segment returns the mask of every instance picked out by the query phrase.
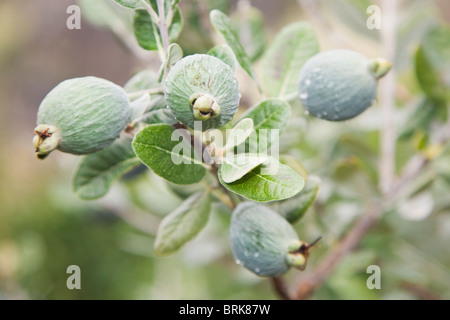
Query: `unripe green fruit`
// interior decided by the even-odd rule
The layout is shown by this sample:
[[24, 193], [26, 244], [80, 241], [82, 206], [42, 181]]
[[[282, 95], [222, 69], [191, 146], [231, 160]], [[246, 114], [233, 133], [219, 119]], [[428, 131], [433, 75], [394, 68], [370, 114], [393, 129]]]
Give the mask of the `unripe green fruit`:
[[191, 128], [194, 128], [194, 121], [201, 121], [203, 131], [213, 128], [219, 128], [231, 121], [238, 108], [240, 97], [239, 85], [232, 69], [218, 58], [212, 56], [201, 54], [195, 54], [184, 58], [177, 62], [168, 75], [165, 86], [166, 99], [169, 107], [176, 119]]
[[37, 126], [35, 130], [36, 135], [33, 141], [38, 157], [43, 160], [54, 149], [73, 154], [86, 154], [98, 151], [110, 145], [126, 127], [129, 117], [130, 110], [128, 97], [123, 89], [110, 81], [94, 77], [85, 77], [66, 80], [55, 87], [44, 99], [39, 108], [37, 116]]
[[299, 97], [305, 109], [311, 114], [316, 117], [332, 121], [340, 121], [349, 119], [355, 117], [364, 111], [374, 103], [376, 97], [377, 87], [377, 79], [385, 75], [391, 68], [391, 64], [383, 59], [376, 59], [370, 60], [359, 53], [349, 50], [334, 50], [318, 54], [308, 60], [303, 67], [300, 73], [299, 86]]
[[[237, 263], [260, 276], [278, 276], [288, 271], [292, 265], [300, 269], [304, 269], [308, 257], [307, 244], [301, 241], [293, 228], [285, 219], [275, 212], [265, 206], [249, 202], [244, 202], [237, 207], [233, 213], [230, 231], [231, 245], [232, 251]], [[303, 246], [307, 249], [302, 251]]]

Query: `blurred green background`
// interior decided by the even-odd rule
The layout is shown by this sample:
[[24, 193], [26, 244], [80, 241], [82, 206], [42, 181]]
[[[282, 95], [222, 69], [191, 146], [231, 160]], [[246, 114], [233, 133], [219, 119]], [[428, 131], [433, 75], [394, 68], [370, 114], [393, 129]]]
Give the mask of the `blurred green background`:
[[[268, 280], [253, 275], [234, 263], [228, 243], [229, 211], [217, 205], [205, 230], [175, 255], [165, 258], [155, 257], [152, 249], [156, 228], [161, 218], [181, 203], [183, 196], [177, 189], [148, 172], [125, 180], [113, 188], [106, 198], [92, 202], [80, 201], [72, 192], [71, 177], [79, 159], [74, 156], [55, 152], [45, 161], [37, 161], [31, 142], [39, 103], [52, 88], [65, 79], [90, 75], [105, 78], [122, 86], [135, 73], [149, 66], [157, 71], [158, 57], [144, 52], [138, 58], [107, 28], [94, 26], [83, 19], [81, 31], [66, 29], [67, 7], [77, 1], [33, 0], [1, 0], [0, 5], [0, 190], [0, 299], [277, 299]], [[403, 299], [450, 298], [450, 172], [448, 147], [431, 168], [413, 199], [386, 215], [377, 227], [363, 242], [358, 251], [348, 256], [313, 298], [322, 299]], [[378, 152], [378, 134], [373, 119], [377, 117], [377, 109], [368, 111], [363, 117], [345, 126], [331, 126], [305, 118], [301, 106], [284, 136], [283, 146], [301, 160], [309, 172], [320, 177], [323, 183], [317, 204], [296, 227], [302, 237], [310, 241], [320, 233], [323, 237], [322, 246], [313, 251], [309, 268], [313, 267], [362, 212], [362, 205], [375, 194], [370, 168]], [[256, 0], [250, 2], [263, 12], [268, 43], [285, 24], [304, 19], [316, 26], [323, 50], [339, 47], [355, 49], [371, 57], [380, 55], [382, 51], [377, 40], [378, 34], [365, 28], [367, 1], [320, 1], [320, 16], [312, 17], [294, 0]], [[404, 118], [423, 98], [413, 75], [413, 52], [427, 31], [450, 21], [450, 5], [448, 1], [406, 1], [402, 2], [397, 54], [399, 118]], [[186, 27], [179, 41], [186, 53], [204, 52], [211, 46], [211, 40], [195, 32], [196, 20], [192, 8], [204, 8], [203, 1], [182, 0], [181, 5]], [[380, 265], [382, 273], [382, 290], [369, 290], [366, 286], [366, 267], [372, 264]], [[77, 264], [81, 269], [81, 290], [68, 290], [66, 268]], [[414, 151], [410, 138], [399, 142], [398, 152], [399, 167]], [[207, 1], [207, 6], [227, 11], [236, 8], [236, 1]], [[298, 271], [290, 271], [285, 278], [291, 284], [298, 275]], [[252, 96], [244, 93], [243, 103], [251, 106]], [[323, 28], [323, 21], [334, 28], [332, 33]]]

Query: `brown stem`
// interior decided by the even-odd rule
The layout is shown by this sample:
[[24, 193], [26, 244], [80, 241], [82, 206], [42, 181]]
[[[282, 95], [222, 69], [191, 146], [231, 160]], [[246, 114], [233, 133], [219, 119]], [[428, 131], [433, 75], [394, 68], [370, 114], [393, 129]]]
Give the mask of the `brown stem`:
[[289, 300], [290, 298], [289, 292], [288, 291], [288, 287], [284, 281], [281, 277], [272, 277], [271, 279], [271, 283], [275, 291], [281, 300]]
[[[413, 157], [406, 165], [402, 175], [393, 185], [389, 194], [385, 198], [384, 208], [381, 206], [374, 206], [369, 209], [367, 213], [356, 222], [352, 228], [344, 238], [330, 254], [311, 272], [305, 275], [300, 279], [295, 292], [290, 298], [293, 299], [306, 299], [318, 288], [322, 285], [323, 281], [330, 275], [348, 253], [355, 249], [364, 237], [377, 223], [386, 208], [400, 195], [404, 188], [408, 186], [410, 181], [414, 179], [431, 161], [424, 155], [420, 154]], [[445, 145], [450, 139], [450, 117], [448, 123], [437, 132], [434, 142], [439, 145]]]
[[307, 299], [317, 288], [321, 286], [326, 277], [330, 275], [339, 264], [342, 259], [350, 252], [355, 249], [362, 239], [376, 224], [382, 213], [382, 209], [379, 207], [372, 207], [367, 213], [367, 214], [358, 220], [353, 227], [340, 243], [332, 251], [313, 271], [302, 277], [297, 285], [297, 289], [290, 299]]

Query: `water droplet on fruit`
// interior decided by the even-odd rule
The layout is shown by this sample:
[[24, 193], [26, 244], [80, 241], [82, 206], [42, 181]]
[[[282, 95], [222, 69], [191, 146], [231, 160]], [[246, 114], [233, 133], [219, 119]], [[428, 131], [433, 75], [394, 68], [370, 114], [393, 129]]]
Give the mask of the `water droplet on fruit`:
[[309, 87], [311, 84], [311, 83], [310, 79], [306, 79], [305, 82], [305, 86]]
[[255, 268], [255, 272], [258, 273], [260, 272], [260, 268]]
[[323, 116], [327, 116], [327, 112], [325, 111], [321, 114], [323, 114]]
[[300, 94], [300, 99], [304, 100], [308, 98], [308, 94], [305, 92]]
[[255, 252], [254, 255], [255, 258], [259, 257], [259, 253], [257, 252]]
[[238, 259], [236, 259], [235, 262], [237, 265], [241, 265], [242, 262]]
[[304, 113], [305, 115], [309, 115], [310, 114], [308, 110], [305, 110]]

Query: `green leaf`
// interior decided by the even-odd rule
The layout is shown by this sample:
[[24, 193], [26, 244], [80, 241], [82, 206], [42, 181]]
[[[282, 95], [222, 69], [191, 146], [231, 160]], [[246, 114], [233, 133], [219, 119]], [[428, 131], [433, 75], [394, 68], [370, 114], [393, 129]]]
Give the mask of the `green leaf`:
[[450, 72], [450, 44], [449, 40], [450, 36], [450, 27], [444, 25], [435, 28], [426, 34], [421, 45], [416, 52], [415, 57], [415, 70], [417, 79], [421, 87], [429, 98], [440, 105], [445, 106], [446, 102], [450, 101], [450, 81], [448, 75]]
[[404, 124], [398, 128], [399, 135], [399, 139], [404, 140], [412, 138], [412, 137], [417, 130], [422, 131], [429, 132], [431, 124], [436, 117], [438, 112], [437, 103], [426, 97], [424, 97], [417, 102], [415, 106], [411, 107], [412, 110], [409, 112], [405, 118]]
[[241, 119], [249, 118], [253, 120], [253, 126], [255, 130], [266, 129], [277, 129], [281, 130], [285, 128], [288, 121], [291, 115], [291, 108], [289, 104], [283, 100], [274, 98], [265, 100], [254, 106], [244, 113], [241, 117]]
[[199, 192], [194, 194], [184, 201], [178, 208], [163, 219], [158, 229], [157, 235], [154, 246], [156, 255], [163, 256], [173, 253], [182, 247], [187, 242], [195, 237], [205, 226], [209, 218], [211, 207], [211, 200], [208, 192]]
[[218, 10], [212, 10], [210, 14], [210, 19], [214, 28], [221, 34], [227, 43], [233, 51], [235, 55], [237, 60], [241, 66], [248, 74], [248, 75], [254, 79], [259, 87], [259, 83], [254, 72], [251, 61], [239, 40], [239, 38], [235, 31], [229, 18], [222, 12]]
[[114, 10], [109, 4], [109, 1], [101, 1], [83, 0], [79, 0], [79, 4], [81, 9], [83, 19], [87, 20], [91, 24], [98, 27], [107, 27], [111, 25], [111, 21], [117, 21], [119, 17]]
[[[157, 89], [162, 88], [162, 84], [158, 82], [158, 75], [156, 72], [149, 70], [146, 70], [139, 72], [135, 75], [125, 84], [124, 88], [128, 94], [134, 93], [147, 90], [153, 89]], [[140, 96], [135, 97], [139, 98]]]
[[123, 6], [127, 8], [134, 9], [140, 9], [145, 8], [145, 4], [140, 0], [114, 0], [114, 1]]
[[159, 79], [157, 80], [161, 81], [164, 75], [164, 72], [172, 67], [177, 62], [181, 59], [183, 58], [183, 51], [181, 47], [177, 44], [176, 43], [172, 43], [169, 47], [165, 61], [161, 66], [159, 74]]
[[335, 0], [331, 1], [327, 0], [321, 0], [320, 2], [326, 6], [329, 12], [339, 19], [337, 21], [346, 27], [351, 31], [356, 33], [358, 36], [361, 35], [377, 40], [379, 38], [379, 34], [378, 29], [372, 30], [367, 27], [367, 23], [369, 15], [367, 9], [375, 2], [368, 0]]
[[[178, 5], [174, 7], [174, 11], [172, 21], [170, 21], [169, 34], [169, 42], [173, 42], [177, 40], [183, 28], [183, 21], [182, 17], [181, 12]], [[166, 15], [168, 11], [166, 9]]]
[[235, 181], [240, 179], [255, 168], [260, 165], [267, 161], [268, 157], [264, 155], [252, 154], [237, 154], [239, 155], [229, 156], [224, 158], [219, 170], [222, 180], [226, 183], [231, 183]]
[[251, 61], [255, 61], [260, 58], [264, 51], [266, 43], [266, 32], [264, 26], [264, 16], [258, 9], [250, 6], [244, 6], [241, 9], [238, 5], [238, 10], [234, 12], [231, 18], [234, 27], [237, 32], [240, 42], [243, 46]]
[[[154, 50], [158, 50], [158, 43], [159, 39], [157, 39], [156, 34], [159, 38], [159, 30], [152, 20], [150, 15], [147, 10], [140, 9], [136, 11], [133, 24], [135, 36], [140, 46], [145, 49], [150, 51]], [[181, 32], [183, 26], [183, 22], [181, 14], [178, 6], [175, 6], [174, 12], [172, 20], [168, 30], [169, 36], [169, 42], [175, 42]], [[166, 15], [168, 13], [166, 10]]]
[[75, 174], [73, 181], [73, 190], [79, 197], [85, 200], [90, 200], [99, 198], [105, 195], [109, 190], [115, 180], [127, 172], [141, 163], [135, 155], [131, 146], [131, 138], [121, 138], [108, 147], [98, 152], [85, 156], [81, 162]]
[[236, 59], [235, 55], [233, 51], [228, 45], [224, 44], [223, 45], [219, 45], [214, 47], [210, 50], [209, 50], [207, 54], [216, 57], [220, 59], [225, 63], [229, 65], [235, 72], [236, 68]]
[[235, 126], [230, 132], [227, 138], [227, 142], [224, 148], [225, 152], [226, 151], [230, 150], [244, 142], [251, 134], [254, 130], [253, 125], [253, 120], [250, 118], [246, 118], [242, 120], [237, 124]]
[[281, 163], [286, 165], [293, 169], [296, 173], [306, 181], [308, 178], [308, 173], [301, 163], [294, 157], [290, 155], [285, 154], [280, 156], [280, 161]]
[[320, 179], [316, 177], [311, 176], [306, 182], [304, 189], [297, 195], [291, 198], [281, 202], [274, 203], [272, 207], [275, 211], [282, 215], [286, 220], [293, 224], [301, 219], [314, 202], [316, 200], [320, 187]]
[[[278, 138], [286, 127], [291, 114], [291, 108], [289, 104], [283, 100], [273, 98], [273, 99], [264, 100], [250, 109], [242, 115], [241, 119], [249, 118], [253, 120], [254, 129], [255, 131], [250, 137], [246, 144], [246, 150], [250, 152], [262, 152], [268, 149], [268, 148], [274, 140]], [[269, 130], [279, 130], [278, 132]]]
[[415, 70], [417, 79], [421, 87], [428, 97], [434, 101], [443, 101], [450, 100], [449, 88], [445, 86], [444, 82], [439, 71], [433, 68], [433, 66], [431, 62], [426, 55], [423, 45], [417, 49], [415, 56]]
[[298, 82], [301, 69], [305, 62], [311, 57], [319, 52], [319, 44], [313, 28], [308, 23], [298, 22], [289, 25], [283, 28], [267, 51], [262, 60], [263, 82], [269, 95], [275, 97], [286, 97], [297, 94], [298, 89]]
[[175, 118], [170, 110], [166, 108], [167, 109], [160, 109], [152, 110], [144, 115], [142, 118], [142, 122], [143, 122], [147, 124], [165, 124], [172, 125], [178, 122]]
[[158, 50], [158, 41], [155, 35], [154, 31], [155, 27], [149, 14], [146, 10], [136, 10], [133, 25], [134, 29], [134, 33], [139, 45], [144, 49], [149, 50]]
[[142, 116], [145, 112], [150, 104], [150, 97], [148, 94], [144, 94], [139, 98], [135, 100], [130, 103], [130, 119], [131, 121]]
[[[179, 134], [181, 130], [174, 133], [175, 129], [169, 125], [163, 124], [154, 124], [146, 127], [139, 132], [135, 137], [133, 141], [133, 148], [136, 154], [141, 160], [145, 164], [160, 176], [176, 184], [192, 184], [200, 181], [205, 174], [205, 169], [201, 163], [201, 160], [197, 160], [194, 155], [194, 151], [190, 144], [190, 138], [184, 137]], [[184, 130], [184, 133], [189, 134], [188, 130]], [[181, 142], [179, 140], [180, 136], [183, 138]]]
[[264, 164], [257, 167], [240, 179], [231, 183], [226, 183], [223, 179], [219, 170], [219, 180], [221, 184], [229, 190], [245, 197], [250, 200], [261, 202], [265, 202], [286, 199], [292, 197], [303, 189], [305, 180], [295, 173], [295, 171], [273, 158], [269, 158]]

